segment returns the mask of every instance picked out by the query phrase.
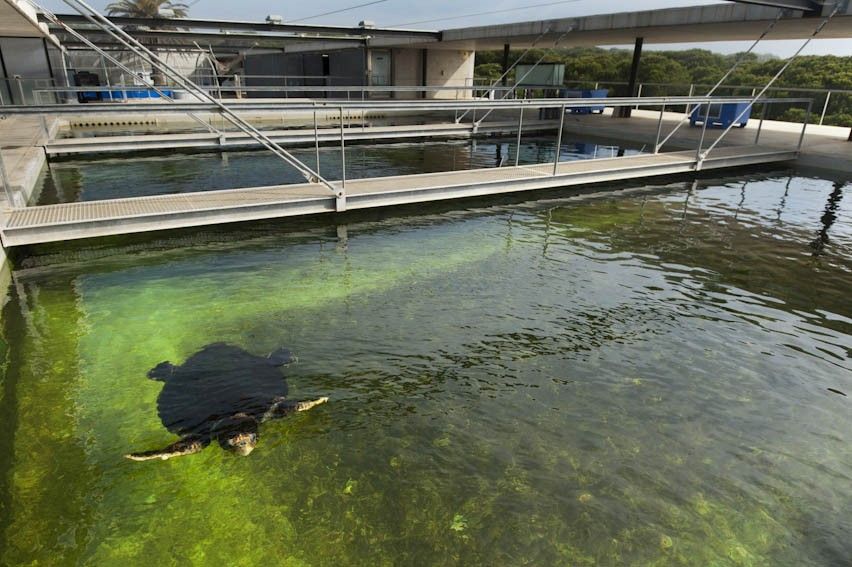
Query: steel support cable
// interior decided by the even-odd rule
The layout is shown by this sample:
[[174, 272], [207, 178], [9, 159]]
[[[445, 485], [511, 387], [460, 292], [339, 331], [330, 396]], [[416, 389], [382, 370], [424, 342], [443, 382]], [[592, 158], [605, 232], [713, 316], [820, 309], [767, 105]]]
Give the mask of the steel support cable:
[[534, 8], [546, 7], [564, 4], [579, 2], [581, 0], [560, 0], [558, 1], [521, 6], [513, 8], [497, 10], [493, 10], [486, 12], [471, 13], [441, 18], [436, 18], [432, 19], [401, 23], [390, 24], [389, 27], [398, 27], [443, 21], [463, 19], [484, 15], [491, 15], [531, 9]]
[[812, 41], [816, 38], [839, 11], [841, 6], [841, 2], [835, 2], [835, 6], [832, 12], [820, 22], [812, 34], [794, 54], [787, 61], [771, 80], [767, 83], [759, 93], [748, 102], [746, 108], [740, 113], [714, 142], [705, 151], [700, 154], [698, 162], [699, 168], [701, 163], [707, 156], [742, 118], [766, 92], [783, 74], [792, 63]]
[[203, 89], [182, 75], [142, 44], [82, 0], [62, 0], [67, 4], [105, 32], [138, 55], [140, 52], [145, 56], [157, 67], [180, 86], [194, 94], [199, 98], [213, 104], [221, 114], [239, 129], [253, 138], [266, 148], [300, 172], [308, 181], [321, 183], [334, 193], [341, 197], [339, 190], [260, 131], [237, 115], [229, 108], [211, 96]]
[[[527, 76], [529, 76], [533, 71], [557, 46], [574, 28], [571, 28], [556, 39], [553, 46], [544, 53], [531, 67], [521, 78], [517, 80], [511, 89], [504, 93], [500, 100], [503, 100], [509, 96]], [[476, 126], [478, 126], [493, 112], [493, 108], [487, 112], [476, 122]]]
[[[263, 142], [261, 133], [247, 124], [241, 125], [232, 120], [223, 110], [228, 110], [211, 97], [202, 89], [190, 81], [186, 80], [182, 75], [167, 64], [156, 55], [139, 42], [126, 33], [85, 3], [74, 1], [74, 5], [68, 0], [63, 0], [87, 19], [129, 49], [136, 55], [148, 60], [175, 81], [178, 85], [216, 105], [220, 112], [240, 129], [254, 138], [271, 151], [301, 171], [299, 166], [289, 161], [286, 156], [282, 156], [272, 147]], [[116, 32], [127, 38], [126, 40], [113, 32], [110, 28], [114, 28]], [[82, 11], [75, 3], [85, 7]], [[94, 17], [103, 20], [103, 22], [96, 21]], [[252, 134], [253, 129], [257, 135]]]
[[[511, 72], [535, 46], [536, 44], [550, 32], [551, 28], [549, 26], [545, 31], [541, 33], [523, 53], [519, 56], [511, 66], [507, 69], [489, 86], [487, 90], [491, 90], [495, 88], [499, 82]], [[459, 123], [468, 114], [469, 110], [466, 110], [461, 116], [456, 119], [456, 123]]]
[[359, 8], [387, 2], [389, 0], [375, 0], [363, 3], [352, 6], [314, 15], [293, 20], [288, 20], [287, 23], [294, 24], [292, 23], [303, 22], [309, 20], [353, 10]]
[[[138, 76], [135, 72], [120, 61], [101, 49], [87, 38], [60, 20], [56, 15], [51, 12], [46, 10], [31, 0], [27, 0], [29, 4], [39, 11], [52, 23], [59, 26], [118, 67], [132, 76]], [[176, 102], [174, 98], [164, 92], [151, 82], [144, 78], [140, 79], [146, 87], [150, 88], [160, 95], [163, 99], [173, 103]], [[221, 136], [225, 135], [213, 126], [191, 112], [186, 112], [188, 116], [206, 128], [211, 132]], [[110, 90], [110, 95], [112, 98], [112, 90]]]
[[[784, 14], [783, 10], [780, 9], [776, 17], [763, 32], [753, 43], [746, 52], [740, 54], [732, 66], [724, 75], [708, 92], [706, 96], [711, 96], [730, 76], [740, 65], [745, 59], [757, 46], [776, 26]], [[691, 120], [692, 116], [701, 108], [697, 105], [686, 117], [682, 118], [667, 136], [655, 146], [654, 153], [658, 153], [665, 144], [687, 121]]]

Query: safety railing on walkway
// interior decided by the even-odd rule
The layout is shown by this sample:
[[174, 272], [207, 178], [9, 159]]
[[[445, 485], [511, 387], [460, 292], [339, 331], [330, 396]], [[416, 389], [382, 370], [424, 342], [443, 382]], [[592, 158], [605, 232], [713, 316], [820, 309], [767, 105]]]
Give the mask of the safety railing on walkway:
[[[805, 97], [814, 99], [814, 108], [819, 110], [819, 119], [813, 122], [818, 125], [822, 125], [836, 112], [840, 115], [852, 114], [852, 90], [836, 88], [806, 88], [782, 86], [770, 87], [767, 92], [775, 98], [798, 98]], [[754, 96], [764, 87], [751, 85], [715, 85], [707, 83], [681, 83], [641, 82], [637, 85], [637, 97], [656, 96], [693, 96], [697, 93], [703, 93], [715, 86], [717, 94], [727, 96]], [[561, 87], [521, 87], [516, 94], [519, 98], [535, 98], [545, 92], [561, 88], [567, 88], [596, 90], [607, 89], [611, 95], [618, 95], [629, 83], [625, 81], [595, 80], [566, 80]], [[488, 79], [477, 79], [477, 89], [480, 93], [488, 89], [484, 84]], [[784, 121], [800, 122], [803, 116], [787, 115]], [[834, 125], [845, 126], [852, 126], [842, 122]]]
[[[559, 172], [565, 117], [570, 111], [583, 110], [599, 105], [601, 99], [547, 99], [507, 100], [498, 101], [372, 100], [347, 102], [323, 101], [259, 102], [247, 104], [239, 110], [275, 110], [284, 115], [291, 112], [312, 113], [314, 117], [313, 130], [317, 176], [323, 169], [320, 160], [320, 128], [316, 118], [318, 113], [336, 116], [336, 127], [339, 132], [341, 171], [339, 179], [328, 179], [345, 203], [347, 187], [346, 150], [346, 132], [352, 128], [346, 117], [364, 111], [470, 111], [473, 132], [477, 123], [476, 113], [499, 111], [504, 114], [517, 111], [518, 125], [516, 135], [514, 164], [516, 168], [506, 175], [514, 178], [526, 174], [520, 161], [525, 115], [533, 111], [555, 110], [559, 120], [553, 161], [547, 175], [556, 176]], [[626, 107], [637, 106], [655, 109], [659, 112], [655, 143], [649, 146], [654, 154], [659, 153], [668, 108], [687, 105], [700, 109], [703, 120], [700, 131], [693, 136], [696, 147], [693, 169], [698, 170], [731, 131], [733, 124], [714, 137], [708, 134], [714, 123], [714, 112], [726, 105], [734, 105], [739, 108], [756, 103], [754, 99], [747, 97], [637, 97], [608, 99], [607, 106]], [[104, 104], [29, 106], [9, 107], [2, 109], [2, 113], [17, 115], [48, 113], [54, 114], [87, 112], [98, 113], [219, 112], [219, 105], [208, 102], [176, 102], [168, 105], [148, 103], [125, 105]], [[759, 151], [767, 153], [780, 153], [800, 152], [808, 123], [806, 119], [798, 138], [788, 147], [779, 147], [777, 141]], [[807, 109], [808, 116], [813, 104], [812, 99], [760, 98], [759, 102], [764, 105], [797, 103]], [[739, 134], [738, 147], [759, 146], [763, 123], [761, 118], [754, 137], [745, 142]], [[536, 175], [540, 176], [542, 164], [533, 164], [538, 167]], [[9, 203], [16, 203], [10, 194]], [[7, 192], [9, 186], [3, 179]]]
[[[200, 85], [204, 90], [218, 99], [237, 98], [236, 91], [240, 91], [240, 98], [265, 98], [275, 94], [283, 98], [315, 98], [355, 100], [364, 100], [377, 96], [399, 98], [450, 98], [456, 100], [476, 98], [499, 100], [503, 98], [520, 99], [539, 99], [555, 95], [560, 89], [501, 86], [440, 85], [414, 86], [322, 85], [254, 86], [223, 84], [219, 85]], [[0, 79], [0, 105], [19, 104], [48, 104], [77, 99], [81, 95], [104, 101], [122, 102], [158, 96], [142, 84], [114, 84], [109, 86], [79, 87], [56, 86], [53, 79], [19, 79]], [[840, 126], [852, 126], [845, 122], [852, 111], [852, 90], [773, 87], [766, 91], [776, 99], [789, 98], [790, 105], [777, 104], [778, 110], [766, 118], [801, 123], [805, 115], [799, 110], [791, 109], [797, 99], [805, 97], [814, 99], [814, 109], [820, 113], [814, 123], [820, 125], [831, 123]], [[706, 84], [638, 83], [638, 98], [653, 97], [692, 96], [715, 86]], [[565, 81], [566, 87], [608, 89], [613, 93], [628, 83], [613, 81]], [[723, 85], [717, 87], [716, 94], [728, 96], [755, 96], [762, 88], [743, 85]], [[180, 100], [191, 96], [188, 91], [178, 88], [162, 86]], [[13, 89], [14, 99], [10, 99], [9, 89]], [[687, 113], [692, 110], [681, 106], [682, 111]]]
[[[471, 86], [456, 85], [396, 86], [336, 85], [269, 86], [238, 86], [223, 84], [219, 86], [207, 85], [199, 85], [199, 87], [219, 100], [228, 100], [228, 97], [218, 97], [219, 92], [224, 94], [238, 90], [246, 94], [256, 93], [263, 96], [241, 98], [266, 98], [277, 93], [280, 98], [321, 98], [355, 100], [366, 100], [375, 95], [380, 95], [386, 99], [389, 94], [393, 98], [437, 98], [459, 100], [471, 99]], [[71, 87], [49, 86], [35, 89], [35, 104], [45, 104], [45, 100], [39, 100], [39, 96], [45, 96], [48, 101], [58, 96], [73, 100], [80, 94], [102, 95], [97, 101], [126, 102], [121, 93], [129, 91], [150, 91], [151, 96], [143, 98], [157, 98], [147, 86], [114, 84], [110, 86]], [[172, 94], [179, 99], [192, 97], [192, 92], [181, 87], [162, 86], [158, 87]], [[513, 87], [495, 87], [491, 90], [497, 93], [512, 93]], [[481, 97], [488, 100], [492, 97]]]

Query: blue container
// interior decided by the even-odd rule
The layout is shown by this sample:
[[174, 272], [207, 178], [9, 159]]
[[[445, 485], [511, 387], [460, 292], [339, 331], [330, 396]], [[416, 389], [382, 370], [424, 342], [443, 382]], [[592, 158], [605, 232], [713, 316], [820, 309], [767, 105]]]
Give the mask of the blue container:
[[[745, 112], [735, 125], [743, 129], [747, 124], [751, 114], [752, 107], [747, 103], [723, 103], [721, 104], [711, 104], [707, 124], [707, 128], [727, 128], [733, 124], [741, 113]], [[707, 111], [707, 105], [700, 105], [697, 110], [692, 111], [690, 118], [690, 122], [691, 126], [703, 125]]]
[[[603, 99], [608, 97], [608, 89], [602, 89], [577, 90], [565, 89], [561, 89], [560, 94], [561, 98], [598, 98]], [[575, 107], [567, 109], [567, 112], [575, 114], [582, 114], [603, 113], [606, 105], [591, 105], [589, 106]]]
[[[124, 100], [126, 95], [127, 100], [128, 99], [160, 98], [160, 94], [152, 89], [139, 88], [129, 89], [120, 89], [114, 88], [110, 90], [105, 90], [100, 93], [90, 93], [93, 94], [100, 94], [104, 100]], [[174, 92], [170, 89], [160, 88], [163, 93], [171, 98], [174, 98]]]

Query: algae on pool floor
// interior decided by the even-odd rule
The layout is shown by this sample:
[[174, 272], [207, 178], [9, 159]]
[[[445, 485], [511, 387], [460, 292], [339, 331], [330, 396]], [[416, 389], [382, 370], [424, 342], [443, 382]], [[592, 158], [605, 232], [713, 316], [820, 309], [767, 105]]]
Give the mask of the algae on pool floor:
[[[825, 392], [828, 385], [852, 391], [852, 314], [844, 292], [852, 266], [852, 204], [841, 201], [819, 256], [809, 245], [822, 230], [823, 207], [834, 186], [831, 181], [795, 176], [781, 206], [787, 178], [781, 173], [726, 180], [680, 183], [638, 194], [477, 209], [450, 214], [351, 223], [345, 244], [323, 229], [287, 235], [274, 223], [232, 231], [233, 242], [196, 242], [171, 250], [135, 251], [114, 259], [19, 271], [3, 314], [9, 357], [0, 400], [0, 550], [2, 564], [108, 564], [129, 563], [335, 565], [391, 564], [692, 565], [816, 565], [837, 563], [852, 554], [847, 537], [852, 500], [849, 399]], [[300, 360], [286, 371], [293, 399], [329, 394], [332, 402], [286, 421], [266, 424], [257, 450], [244, 459], [214, 448], [166, 462], [132, 463], [122, 457], [127, 451], [174, 441], [155, 414], [160, 385], [145, 378], [145, 371], [164, 359], [180, 362], [210, 342], [227, 342], [259, 355], [286, 345]]]

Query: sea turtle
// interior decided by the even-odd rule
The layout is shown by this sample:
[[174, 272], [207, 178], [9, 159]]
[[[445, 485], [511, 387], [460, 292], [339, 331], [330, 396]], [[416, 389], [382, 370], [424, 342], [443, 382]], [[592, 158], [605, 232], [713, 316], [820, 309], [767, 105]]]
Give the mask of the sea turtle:
[[128, 454], [127, 458], [138, 461], [170, 458], [200, 452], [215, 439], [222, 448], [244, 456], [250, 454], [257, 442], [259, 424], [270, 419], [283, 417], [293, 412], [308, 410], [329, 400], [325, 397], [307, 401], [290, 401], [286, 399], [287, 385], [278, 368], [294, 361], [293, 355], [286, 349], [277, 350], [266, 357], [255, 356], [236, 346], [214, 342], [188, 358], [182, 365], [176, 366], [168, 362], [162, 362], [148, 372], [149, 379], [165, 382], [157, 401], [158, 413], [163, 425], [171, 432], [180, 436], [179, 440], [162, 449]]

